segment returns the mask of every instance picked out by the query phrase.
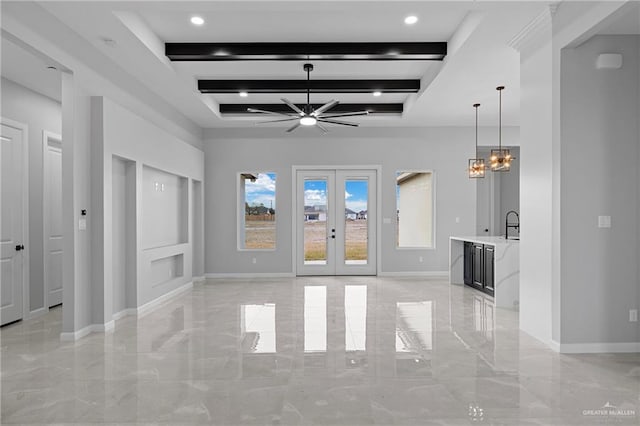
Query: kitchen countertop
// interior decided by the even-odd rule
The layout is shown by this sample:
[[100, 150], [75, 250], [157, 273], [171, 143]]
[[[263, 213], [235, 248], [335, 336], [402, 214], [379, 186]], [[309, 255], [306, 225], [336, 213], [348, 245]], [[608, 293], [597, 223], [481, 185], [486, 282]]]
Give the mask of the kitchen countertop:
[[509, 238], [511, 239], [506, 240], [503, 236], [451, 236], [450, 239], [461, 241], [465, 241], [479, 243], [483, 244], [498, 245], [508, 245], [515, 244], [519, 243], [519, 240]]

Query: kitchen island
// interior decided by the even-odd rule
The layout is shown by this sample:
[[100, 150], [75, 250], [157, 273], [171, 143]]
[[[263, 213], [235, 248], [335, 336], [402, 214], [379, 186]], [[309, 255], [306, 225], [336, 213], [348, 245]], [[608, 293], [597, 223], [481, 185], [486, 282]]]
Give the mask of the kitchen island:
[[467, 285], [494, 296], [495, 307], [507, 308], [518, 310], [519, 302], [519, 241], [502, 237], [478, 236], [451, 236], [450, 241], [449, 259], [450, 271], [450, 283], [456, 285]]

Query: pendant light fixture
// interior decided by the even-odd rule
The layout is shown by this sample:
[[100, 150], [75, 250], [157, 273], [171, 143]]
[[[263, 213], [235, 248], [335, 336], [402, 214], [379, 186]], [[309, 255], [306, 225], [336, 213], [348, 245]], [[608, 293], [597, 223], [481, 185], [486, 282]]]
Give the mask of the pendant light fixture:
[[492, 149], [490, 157], [490, 169], [494, 172], [506, 172], [510, 171], [511, 162], [516, 158], [511, 156], [509, 149], [503, 149], [501, 144], [502, 138], [502, 92], [505, 88], [504, 86], [500, 86], [495, 89], [498, 90], [500, 95], [499, 108], [499, 150]]
[[478, 108], [481, 104], [477, 103], [472, 106], [475, 108], [475, 158], [469, 159], [469, 166], [468, 168], [469, 178], [484, 178], [486, 166], [483, 158], [479, 158], [478, 151]]

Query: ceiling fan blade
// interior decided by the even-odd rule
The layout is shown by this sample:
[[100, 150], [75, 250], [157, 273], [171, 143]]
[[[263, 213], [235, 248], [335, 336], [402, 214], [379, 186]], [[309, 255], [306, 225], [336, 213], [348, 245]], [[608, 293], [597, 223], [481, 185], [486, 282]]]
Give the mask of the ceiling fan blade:
[[293, 126], [286, 130], [287, 133], [289, 133], [293, 131], [299, 127], [300, 125], [299, 121], [298, 123], [297, 123]]
[[320, 129], [323, 133], [324, 134], [325, 134], [329, 132], [328, 129], [317, 122], [315, 126], [316, 127]]
[[327, 114], [323, 114], [316, 117], [318, 118], [333, 118], [351, 116], [359, 116], [368, 115], [370, 111], [359, 111], [357, 112], [350, 112]]
[[323, 113], [323, 112], [328, 110], [334, 107], [339, 104], [339, 101], [335, 100], [331, 100], [317, 109], [312, 112], [311, 115], [316, 116], [316, 117]]
[[257, 125], [273, 123], [284, 122], [299, 120], [301, 119], [298, 117], [290, 117], [290, 118], [275, 120], [266, 121], [258, 122], [254, 123]]
[[302, 116], [306, 115], [305, 114], [303, 111], [290, 101], [289, 100], [285, 98], [281, 98], [281, 101], [285, 103], [287, 105], [297, 113]]
[[291, 117], [291, 115], [286, 113], [271, 111], [264, 110], [252, 108], [248, 108], [247, 111], [253, 113], [257, 113], [275, 115], [282, 115]]
[[328, 123], [342, 125], [350, 126], [355, 127], [359, 127], [359, 124], [355, 123], [338, 120], [322, 118], [318, 118], [318, 121]]

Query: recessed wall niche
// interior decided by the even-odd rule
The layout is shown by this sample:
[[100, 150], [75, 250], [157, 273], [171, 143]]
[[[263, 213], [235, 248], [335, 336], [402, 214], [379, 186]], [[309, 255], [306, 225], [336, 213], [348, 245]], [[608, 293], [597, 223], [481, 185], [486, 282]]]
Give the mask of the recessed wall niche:
[[144, 249], [148, 249], [188, 243], [188, 179], [180, 176], [147, 166], [143, 166], [142, 193], [142, 215], [141, 219], [142, 235], [142, 245]]

